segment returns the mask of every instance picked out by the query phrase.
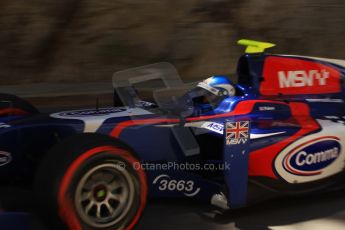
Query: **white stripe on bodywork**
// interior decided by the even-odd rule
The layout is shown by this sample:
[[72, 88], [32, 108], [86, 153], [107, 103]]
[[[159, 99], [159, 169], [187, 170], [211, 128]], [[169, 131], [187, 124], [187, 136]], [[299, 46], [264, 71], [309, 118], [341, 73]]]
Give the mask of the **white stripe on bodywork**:
[[[119, 108], [101, 108], [98, 110], [88, 110], [90, 109], [84, 110], [79, 110], [67, 111], [51, 114], [50, 116], [54, 118], [63, 119], [69, 119], [80, 120], [84, 122], [84, 133], [92, 133], [96, 132], [107, 119], [112, 118], [125, 117], [132, 116], [145, 115], [152, 114], [152, 113], [146, 110], [139, 108], [132, 108], [123, 107]], [[101, 115], [92, 115], [92, 111], [96, 112], [100, 110], [106, 110], [110, 111]], [[84, 115], [86, 114], [82, 112], [86, 112], [85, 111], [91, 114], [89, 115]], [[120, 112], [116, 112], [116, 109], [119, 109]], [[110, 112], [113, 110], [114, 110], [114, 112]], [[83, 114], [83, 115], [77, 115], [79, 114]]]
[[262, 134], [255, 134], [251, 133], [250, 135], [250, 139], [257, 139], [266, 137], [273, 136], [285, 133], [285, 131], [281, 131], [283, 132], [266, 133]]
[[313, 98], [309, 98], [311, 99], [306, 99], [306, 101], [311, 102], [318, 102], [333, 103], [343, 103], [344, 101], [345, 100], [339, 99], [324, 98], [326, 99], [319, 98], [321, 99]]
[[[224, 131], [224, 125], [220, 123], [214, 122], [205, 121], [201, 121], [199, 122], [195, 122], [187, 123], [183, 126], [185, 127], [200, 128], [209, 130], [216, 133], [221, 134], [223, 135]], [[261, 134], [253, 133], [250, 134], [250, 139], [257, 139], [272, 136], [279, 135], [285, 133], [285, 131], [281, 131], [283, 132], [264, 133]], [[179, 125], [177, 124], [170, 124], [166, 125], [159, 125], [159, 127], [173, 127]]]

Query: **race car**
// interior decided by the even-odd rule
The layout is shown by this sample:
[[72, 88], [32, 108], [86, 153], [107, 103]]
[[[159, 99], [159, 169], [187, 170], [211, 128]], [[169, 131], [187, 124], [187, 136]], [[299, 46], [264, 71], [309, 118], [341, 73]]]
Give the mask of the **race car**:
[[12, 208], [7, 198], [13, 189], [32, 191], [33, 210], [53, 229], [133, 229], [142, 215], [149, 198], [187, 198], [201, 201], [223, 210], [241, 208], [273, 197], [305, 194], [328, 191], [344, 187], [345, 146], [345, 61], [302, 56], [276, 55], [266, 53], [274, 44], [241, 39], [238, 44], [247, 46], [245, 54], [239, 58], [236, 80], [232, 76], [216, 75], [195, 83], [184, 83], [173, 66], [167, 63], [160, 63], [118, 72], [113, 75], [114, 95], [114, 107], [56, 112], [44, 115], [23, 99], [7, 94], [0, 94], [0, 170], [1, 190], [0, 203], [5, 211]]

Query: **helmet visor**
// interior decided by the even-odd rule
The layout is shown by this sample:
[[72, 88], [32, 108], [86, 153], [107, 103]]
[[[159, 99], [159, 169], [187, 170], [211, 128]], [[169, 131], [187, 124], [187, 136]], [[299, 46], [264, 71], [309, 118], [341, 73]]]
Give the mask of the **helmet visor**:
[[201, 87], [198, 85], [197, 87], [190, 91], [189, 90], [188, 96], [193, 102], [194, 104], [198, 104], [209, 105], [213, 107], [211, 108], [216, 108], [222, 100], [222, 96], [218, 96], [218, 94], [214, 94], [214, 93], [207, 90], [203, 87]]

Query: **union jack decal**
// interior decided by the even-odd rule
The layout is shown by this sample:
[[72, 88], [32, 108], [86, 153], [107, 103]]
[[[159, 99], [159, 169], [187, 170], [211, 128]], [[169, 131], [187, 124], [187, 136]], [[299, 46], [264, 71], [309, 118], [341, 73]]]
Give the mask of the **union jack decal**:
[[226, 143], [227, 145], [236, 144], [246, 143], [249, 137], [249, 121], [240, 121], [238, 122], [227, 122], [226, 125]]

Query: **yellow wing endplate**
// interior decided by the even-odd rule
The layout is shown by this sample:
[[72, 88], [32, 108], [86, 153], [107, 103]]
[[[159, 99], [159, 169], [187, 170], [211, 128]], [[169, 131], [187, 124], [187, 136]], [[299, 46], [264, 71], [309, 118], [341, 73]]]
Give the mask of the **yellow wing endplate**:
[[266, 49], [271, 48], [275, 46], [277, 46], [276, 45], [272, 43], [256, 41], [252, 40], [244, 39], [242, 39], [237, 42], [240, 45], [246, 46], [247, 47], [245, 51], [247, 53], [261, 53], [265, 52]]

